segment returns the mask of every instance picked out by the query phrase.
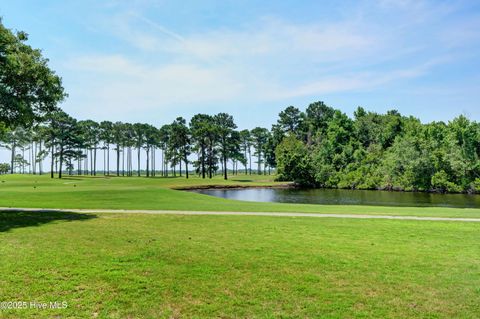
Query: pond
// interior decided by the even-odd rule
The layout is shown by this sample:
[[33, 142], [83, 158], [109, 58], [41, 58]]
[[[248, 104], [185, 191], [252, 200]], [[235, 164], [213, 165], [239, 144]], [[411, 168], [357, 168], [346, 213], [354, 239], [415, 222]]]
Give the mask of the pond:
[[334, 205], [359, 205], [382, 206], [401, 206], [410, 207], [414, 206], [427, 207], [446, 207], [469, 208], [480, 208], [480, 195], [452, 194], [444, 194], [401, 192], [373, 191], [349, 190], [327, 189], [287, 189], [265, 188], [247, 188], [245, 189], [208, 189], [196, 190], [193, 192], [229, 199], [248, 201], [265, 202], [296, 203]]

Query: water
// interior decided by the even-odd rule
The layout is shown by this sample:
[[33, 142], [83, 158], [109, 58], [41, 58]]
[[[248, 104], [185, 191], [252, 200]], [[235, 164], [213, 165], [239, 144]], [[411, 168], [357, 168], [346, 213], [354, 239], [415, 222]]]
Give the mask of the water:
[[480, 208], [480, 195], [415, 193], [401, 192], [371, 191], [351, 190], [313, 189], [282, 189], [252, 188], [250, 189], [227, 189], [195, 190], [195, 192], [208, 195], [230, 199], [247, 201], [264, 202], [297, 203], [332, 205], [369, 205], [374, 206], [437, 207], [478, 208]]

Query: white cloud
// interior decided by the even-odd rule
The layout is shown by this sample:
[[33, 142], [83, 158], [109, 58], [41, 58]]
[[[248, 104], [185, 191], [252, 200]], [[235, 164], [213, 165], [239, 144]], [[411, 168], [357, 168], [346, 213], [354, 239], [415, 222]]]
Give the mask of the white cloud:
[[407, 68], [381, 72], [350, 73], [350, 74], [328, 76], [312, 82], [288, 89], [289, 88], [281, 88], [273, 95], [279, 98], [289, 98], [303, 96], [328, 94], [342, 92], [349, 92], [363, 90], [370, 90], [378, 87], [384, 85], [401, 80], [419, 77], [429, 72], [430, 69], [436, 65], [443, 63], [449, 60], [448, 56], [429, 61], [420, 65]]
[[378, 45], [375, 35], [370, 33], [361, 25], [350, 22], [341, 22], [330, 24], [313, 23], [307, 24], [293, 24], [279, 19], [267, 18], [261, 19], [247, 27], [235, 30], [222, 28], [186, 35], [182, 35], [153, 20], [133, 12], [128, 12], [116, 16], [109, 29], [114, 35], [139, 49], [149, 52], [166, 52], [179, 57], [211, 62], [219, 61], [224, 62], [233, 59], [242, 59], [271, 56], [298, 56], [315, 60], [339, 60], [346, 56], [359, 55], [377, 49]]
[[[93, 106], [92, 113], [101, 117], [119, 112], [132, 113], [151, 110], [159, 110], [192, 103], [213, 102], [224, 101], [234, 98], [239, 95], [242, 89], [241, 81], [234, 81], [228, 70], [220, 68], [205, 68], [200, 66], [187, 64], [149, 65], [136, 63], [122, 56], [114, 55], [112, 56], [86, 56], [75, 58], [66, 62], [64, 67], [77, 75], [76, 83], [71, 83], [70, 99], [78, 102], [72, 106], [75, 112], [81, 112], [84, 105]], [[83, 84], [77, 86], [78, 82]]]
[[168, 64], [159, 66], [136, 63], [123, 56], [115, 55], [111, 56], [82, 56], [66, 62], [65, 66], [77, 75], [79, 82], [84, 83], [79, 90], [73, 82], [70, 99], [83, 102], [73, 106], [75, 112], [81, 112], [85, 104], [94, 106], [89, 115], [102, 118], [121, 113], [128, 114], [175, 109], [179, 115], [184, 108], [194, 105], [223, 103], [227, 105], [232, 101], [270, 101], [297, 97], [364, 90], [369, 90], [396, 81], [418, 77], [426, 73], [437, 64], [445, 62], [446, 58], [433, 60], [418, 66], [386, 72], [369, 72], [326, 75], [316, 80], [301, 85], [285, 84], [269, 80], [257, 74], [246, 73], [232, 67], [224, 66], [202, 66], [191, 64]]
[[[417, 26], [411, 28], [406, 24], [399, 28], [394, 24], [383, 24], [381, 29], [365, 17], [325, 22], [295, 23], [275, 18], [260, 18], [254, 22], [239, 28], [220, 27], [183, 34], [145, 16], [127, 9], [105, 23], [101, 32], [116, 36], [123, 45], [128, 44], [128, 53], [116, 54], [76, 55], [63, 66], [78, 78], [69, 86], [70, 98], [68, 103], [79, 112], [86, 105], [91, 105], [94, 114], [105, 117], [113, 113], [135, 114], [135, 112], [174, 109], [180, 115], [180, 108], [194, 105], [217, 104], [227, 104], [231, 101], [254, 103], [308, 96], [315, 96], [333, 93], [371, 90], [395, 82], [423, 76], [436, 66], [449, 60], [434, 57], [445, 53], [429, 52], [420, 58], [431, 43], [419, 42], [414, 37]], [[404, 10], [414, 7], [416, 16], [423, 17], [415, 22], [429, 18], [426, 2], [415, 4], [411, 1], [391, 1], [382, 1], [381, 7], [400, 7]]]

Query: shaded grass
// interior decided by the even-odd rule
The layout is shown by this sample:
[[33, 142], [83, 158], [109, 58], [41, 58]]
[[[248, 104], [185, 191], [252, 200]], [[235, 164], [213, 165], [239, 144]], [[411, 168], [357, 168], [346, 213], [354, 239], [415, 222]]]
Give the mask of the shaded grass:
[[[63, 317], [138, 318], [204, 318], [208, 317], [267, 318], [475, 318], [480, 316], [480, 244], [479, 225], [463, 223], [406, 221], [324, 219], [225, 216], [189, 216], [98, 214], [97, 218], [67, 221], [57, 220], [34, 227], [11, 228], [9, 232], [0, 232], [0, 296], [5, 300], [67, 301], [70, 307], [65, 310], [24, 310], [0, 311], [0, 317], [50, 318], [56, 315]], [[48, 213], [40, 213], [47, 219], [56, 217]]]
[[480, 218], [480, 209], [471, 209], [432, 207], [391, 207], [369, 206], [331, 205], [320, 205], [250, 202], [230, 200], [188, 192], [174, 190], [170, 188], [189, 187], [203, 185], [236, 185], [267, 186], [284, 185], [273, 181], [273, 177], [253, 175], [249, 176], [241, 175], [225, 181], [219, 176], [211, 180], [194, 177], [187, 180], [183, 178], [132, 178], [76, 177], [74, 179], [52, 180], [45, 176], [30, 176], [14, 175], [12, 176], [2, 176], [3, 183], [0, 183], [0, 207], [58, 208], [127, 209], [225, 211], [291, 212], [387, 215], [404, 215], [438, 217], [461, 217]]
[[0, 211], [0, 232], [8, 231], [13, 228], [29, 227], [38, 226], [56, 221], [71, 221], [86, 220], [96, 218], [96, 215], [92, 214], [87, 214], [68, 212], [50, 212], [46, 213], [36, 212], [27, 212], [21, 211], [17, 212], [13, 211]]

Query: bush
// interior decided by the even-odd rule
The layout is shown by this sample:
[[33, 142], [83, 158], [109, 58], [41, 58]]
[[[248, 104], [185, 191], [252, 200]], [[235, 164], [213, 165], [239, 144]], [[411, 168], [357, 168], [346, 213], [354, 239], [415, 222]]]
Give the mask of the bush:
[[0, 174], [6, 174], [10, 171], [11, 167], [10, 164], [6, 163], [0, 163]]
[[310, 159], [305, 145], [294, 136], [292, 135], [284, 138], [282, 141], [277, 147], [275, 152], [277, 164], [277, 173], [278, 175], [277, 180], [282, 181], [292, 181], [303, 186], [315, 186], [315, 180], [312, 174], [311, 160]]
[[471, 185], [470, 189], [472, 193], [478, 193], [476, 194], [480, 193], [480, 178], [476, 178], [474, 182]]
[[462, 191], [461, 187], [450, 181], [449, 182], [448, 176], [446, 172], [442, 170], [442, 171], [437, 172], [432, 176], [431, 183], [434, 190], [444, 193], [447, 192], [460, 192]]

